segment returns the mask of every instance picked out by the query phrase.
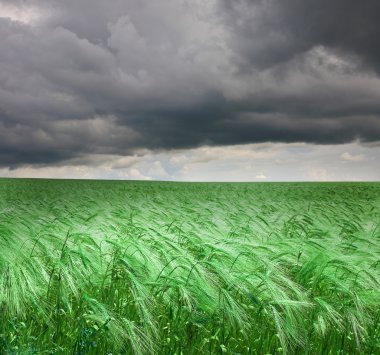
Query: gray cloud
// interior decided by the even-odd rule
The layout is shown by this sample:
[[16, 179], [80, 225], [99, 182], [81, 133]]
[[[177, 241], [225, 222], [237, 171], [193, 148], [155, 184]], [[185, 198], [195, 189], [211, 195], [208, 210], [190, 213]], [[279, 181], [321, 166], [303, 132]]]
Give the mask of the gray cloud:
[[263, 0], [221, 0], [221, 10], [233, 34], [231, 44], [249, 66], [253, 63], [261, 67], [266, 67], [288, 61], [296, 55], [305, 52], [317, 45], [322, 45], [356, 58], [373, 70], [380, 71], [380, 50], [377, 44], [380, 36], [380, 27], [378, 23], [378, 15], [380, 11], [380, 3], [376, 0], [355, 1], [337, 0], [333, 1], [325, 0], [277, 0], [273, 1]]
[[0, 176], [13, 177], [23, 177], [113, 179], [154, 179], [192, 181], [293, 181], [337, 180], [344, 181], [357, 180], [378, 181], [380, 176], [379, 164], [380, 152], [380, 147], [366, 147], [356, 142], [340, 145], [316, 145], [305, 143], [263, 143], [227, 146], [205, 146], [197, 148], [155, 152], [144, 150], [141, 155], [119, 157], [118, 155], [96, 154], [76, 158], [69, 163], [46, 166], [32, 165], [27, 165], [12, 169], [0, 167]]
[[[380, 52], [376, 44], [380, 28], [376, 19], [380, 6], [377, 1], [236, 1], [97, 1], [81, 0], [64, 2], [28, 0], [22, 1], [1, 1], [0, 26], [0, 166], [16, 167], [25, 164], [61, 164], [89, 154], [133, 155], [141, 149], [162, 150], [195, 147], [205, 145], [223, 145], [265, 142], [305, 142], [321, 144], [336, 144], [358, 140], [368, 144], [380, 140], [380, 83], [379, 74]], [[23, 16], [16, 15], [21, 8]]]

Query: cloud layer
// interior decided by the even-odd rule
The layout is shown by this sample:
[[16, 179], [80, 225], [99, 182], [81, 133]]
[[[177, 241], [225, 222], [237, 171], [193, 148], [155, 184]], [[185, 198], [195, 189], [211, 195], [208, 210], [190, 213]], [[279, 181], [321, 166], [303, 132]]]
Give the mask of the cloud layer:
[[[178, 1], [160, 0], [105, 1], [89, 0], [46, 1], [42, 0], [0, 1], [0, 167], [14, 168], [26, 165], [55, 165], [75, 161], [84, 156], [133, 156], [144, 150], [155, 151], [266, 142], [336, 144], [358, 141], [375, 144], [380, 140], [380, 48], [377, 44], [380, 32], [377, 16], [380, 12], [380, 3], [375, 0], [359, 1], [295, 0]], [[348, 153], [343, 159], [353, 161], [362, 159]], [[265, 177], [265, 172], [259, 171], [255, 176]]]
[[262, 143], [228, 146], [204, 146], [197, 148], [155, 152], [146, 150], [131, 156], [122, 156], [110, 154], [96, 154], [79, 156], [69, 162], [47, 166], [31, 165], [24, 165], [16, 169], [0, 168], [0, 176], [7, 177], [71, 178], [102, 179], [167, 180], [182, 181], [337, 181], [375, 181], [380, 179], [380, 145], [376, 147], [368, 147], [355, 143], [336, 145], [320, 145], [301, 143]]

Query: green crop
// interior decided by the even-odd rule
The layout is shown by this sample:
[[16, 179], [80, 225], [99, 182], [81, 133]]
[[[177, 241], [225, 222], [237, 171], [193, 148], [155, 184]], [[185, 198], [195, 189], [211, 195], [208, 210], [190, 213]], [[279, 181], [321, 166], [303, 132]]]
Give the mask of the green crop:
[[48, 180], [23, 180], [1, 179], [0, 184], [0, 354], [176, 354], [329, 354], [380, 353], [380, 183], [193, 183]]

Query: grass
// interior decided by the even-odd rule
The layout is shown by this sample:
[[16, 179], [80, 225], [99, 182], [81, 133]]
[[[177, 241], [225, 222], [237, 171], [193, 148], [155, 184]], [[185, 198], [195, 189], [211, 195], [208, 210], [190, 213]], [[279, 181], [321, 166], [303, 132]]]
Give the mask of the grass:
[[186, 183], [1, 179], [0, 184], [0, 353], [11, 354], [252, 354], [331, 354], [380, 353], [380, 217], [380, 183]]

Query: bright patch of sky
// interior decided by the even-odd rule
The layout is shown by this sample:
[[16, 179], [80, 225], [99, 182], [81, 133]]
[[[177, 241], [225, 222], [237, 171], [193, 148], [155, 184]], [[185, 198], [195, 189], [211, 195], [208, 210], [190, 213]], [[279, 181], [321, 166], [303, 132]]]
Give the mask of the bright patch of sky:
[[350, 144], [334, 145], [317, 145], [302, 143], [283, 144], [279, 143], [267, 143], [217, 147], [211, 147], [207, 146], [193, 149], [156, 152], [145, 150], [134, 156], [98, 155], [89, 155], [80, 157], [57, 166], [25, 166], [11, 170], [7, 168], [0, 169], [0, 175], [6, 177], [72, 178], [99, 179], [165, 180], [188, 181], [367, 181], [380, 181], [380, 145], [370, 147], [355, 142]]

